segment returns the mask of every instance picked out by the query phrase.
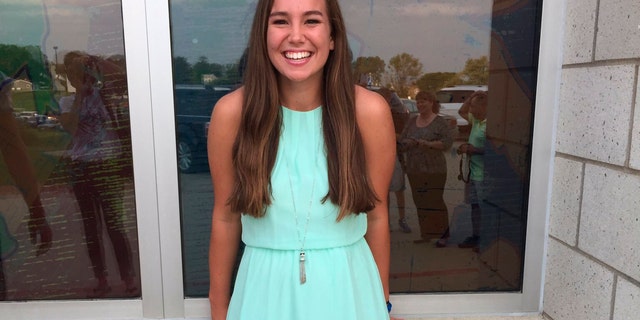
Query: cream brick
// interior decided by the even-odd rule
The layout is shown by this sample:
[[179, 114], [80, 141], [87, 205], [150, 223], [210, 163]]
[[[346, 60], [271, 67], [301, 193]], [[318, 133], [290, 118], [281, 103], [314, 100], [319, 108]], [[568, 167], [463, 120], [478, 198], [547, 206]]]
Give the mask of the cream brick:
[[568, 0], [567, 2], [565, 26], [564, 43], [563, 63], [568, 64], [589, 62], [592, 60], [595, 32], [595, 21], [597, 4], [597, 0]]
[[616, 294], [613, 320], [624, 320], [637, 319], [640, 315], [640, 287], [622, 278], [618, 278], [616, 289]]
[[586, 158], [623, 166], [626, 160], [627, 149], [630, 126], [632, 98], [634, 87], [635, 66], [630, 65], [569, 69], [563, 70], [560, 94], [560, 108], [558, 118], [557, 151]]
[[609, 319], [613, 282], [613, 274], [604, 267], [557, 241], [550, 239], [549, 243], [544, 295], [544, 311], [554, 319], [570, 319], [593, 320]]
[[640, 230], [640, 198], [638, 194], [640, 187], [640, 176], [632, 175], [610, 169], [592, 165], [587, 165], [585, 169], [584, 186], [578, 244], [580, 248], [602, 261], [639, 281], [640, 279]]
[[637, 0], [601, 0], [599, 10], [597, 35], [596, 42], [596, 60], [631, 58], [636, 58], [640, 57], [640, 6]]
[[549, 226], [551, 235], [575, 247], [577, 239], [578, 221], [583, 170], [583, 164], [580, 162], [559, 158], [555, 158], [553, 181], [553, 187]]

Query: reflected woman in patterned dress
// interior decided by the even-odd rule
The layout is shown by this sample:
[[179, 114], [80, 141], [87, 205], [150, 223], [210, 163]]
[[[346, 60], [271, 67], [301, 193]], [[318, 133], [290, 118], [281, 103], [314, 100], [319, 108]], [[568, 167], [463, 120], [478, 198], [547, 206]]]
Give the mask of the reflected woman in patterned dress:
[[448, 225], [448, 211], [443, 196], [447, 175], [447, 167], [444, 152], [450, 148], [453, 142], [450, 126], [445, 119], [438, 115], [440, 105], [433, 93], [422, 91], [416, 95], [416, 101], [419, 114], [410, 119], [400, 138], [400, 151], [405, 153], [406, 172], [411, 188], [412, 196], [416, 207], [420, 229], [420, 238], [413, 241], [417, 243], [423, 243], [434, 237], [443, 233]]

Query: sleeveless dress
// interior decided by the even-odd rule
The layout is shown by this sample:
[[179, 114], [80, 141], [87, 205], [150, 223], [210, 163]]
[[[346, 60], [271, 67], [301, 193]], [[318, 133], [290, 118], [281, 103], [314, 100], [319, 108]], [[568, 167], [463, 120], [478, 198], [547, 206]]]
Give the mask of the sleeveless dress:
[[[322, 106], [307, 112], [299, 112], [282, 107], [283, 125], [276, 162], [271, 176], [273, 200], [264, 217], [256, 218], [246, 215], [242, 215], [242, 239], [246, 246], [239, 268], [227, 316], [227, 320], [370, 320], [389, 319], [379, 273], [369, 247], [363, 237], [367, 227], [366, 214], [350, 215], [336, 223], [338, 207], [329, 201], [321, 202], [328, 190], [327, 165], [321, 126]], [[304, 241], [306, 283], [300, 284], [300, 253]]]

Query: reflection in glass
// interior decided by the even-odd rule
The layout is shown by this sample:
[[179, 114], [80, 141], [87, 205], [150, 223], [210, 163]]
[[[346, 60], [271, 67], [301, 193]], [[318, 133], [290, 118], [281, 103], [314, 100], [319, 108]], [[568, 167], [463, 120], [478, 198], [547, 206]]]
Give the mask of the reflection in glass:
[[36, 2], [10, 1], [4, 4], [0, 19], [0, 75], [3, 80], [0, 137], [2, 152], [0, 164], [0, 245], [2, 252], [0, 259], [0, 300], [82, 299], [91, 298], [123, 298], [140, 296], [139, 268], [134, 200], [131, 144], [121, 11], [120, 1], [103, 0], [86, 3], [64, 0], [45, 0]]
[[[353, 71], [360, 84], [387, 97], [393, 114], [399, 145], [398, 162], [389, 196], [392, 246], [390, 290], [394, 293], [521, 291], [526, 226], [531, 136], [537, 68], [537, 49], [541, 0], [515, 1], [425, 1], [411, 2], [392, 0], [388, 1], [341, 1], [353, 57]], [[185, 294], [190, 297], [205, 297], [208, 292], [207, 256], [212, 203], [210, 176], [206, 167], [204, 139], [213, 105], [220, 96], [236, 88], [241, 81], [243, 55], [255, 2], [196, 2], [170, 1], [171, 11], [173, 68], [179, 163]], [[459, 112], [464, 102], [477, 90], [487, 91], [485, 142], [476, 142], [472, 122]], [[416, 95], [420, 92], [434, 96], [441, 108], [436, 113], [440, 129], [420, 134], [419, 111]], [[481, 173], [484, 189], [475, 202], [481, 211], [473, 210], [469, 198], [469, 166], [476, 167], [481, 158], [484, 168], [474, 170], [474, 176]], [[468, 155], [463, 151], [471, 136], [482, 153]], [[406, 130], [406, 136], [424, 140], [420, 145], [402, 141], [402, 134]], [[437, 141], [437, 148], [425, 147]]]
[[[441, 107], [433, 92], [421, 91], [416, 94], [417, 115], [411, 117], [404, 127], [399, 139], [397, 151], [400, 155], [410, 186], [412, 198], [415, 205], [417, 218], [419, 227], [417, 231], [419, 234], [413, 242], [417, 244], [427, 243], [434, 237], [449, 238], [446, 234], [448, 226], [448, 210], [443, 198], [448, 169], [446, 163], [445, 152], [450, 149], [453, 141], [452, 125], [443, 117], [438, 115]], [[399, 223], [402, 229], [401, 219]]]

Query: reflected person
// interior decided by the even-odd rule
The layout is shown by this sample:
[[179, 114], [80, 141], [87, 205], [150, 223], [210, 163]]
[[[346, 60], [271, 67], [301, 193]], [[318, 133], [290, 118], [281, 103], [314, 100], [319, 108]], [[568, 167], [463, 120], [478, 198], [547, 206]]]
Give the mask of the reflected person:
[[91, 297], [102, 297], [111, 291], [107, 276], [103, 241], [100, 226], [105, 226], [117, 260], [120, 277], [124, 284], [124, 294], [129, 295], [137, 294], [138, 290], [134, 281], [134, 271], [130, 244], [126, 234], [126, 213], [124, 209], [124, 181], [128, 178], [123, 170], [121, 158], [125, 157], [126, 147], [119, 137], [115, 113], [108, 109], [104, 98], [104, 80], [110, 75], [103, 72], [109, 68], [115, 69], [114, 65], [103, 59], [80, 52], [73, 51], [65, 55], [64, 63], [68, 79], [76, 91], [73, 95], [62, 97], [60, 101], [61, 114], [60, 121], [66, 131], [72, 135], [71, 145], [68, 153], [71, 184], [82, 216], [85, 239], [94, 275], [98, 282], [89, 295]]
[[420, 238], [415, 240], [414, 243], [424, 243], [437, 234], [442, 234], [448, 226], [448, 210], [443, 198], [444, 191], [447, 175], [447, 166], [444, 151], [451, 147], [453, 140], [450, 126], [445, 119], [438, 115], [440, 104], [433, 93], [421, 90], [415, 97], [419, 114], [411, 117], [400, 138], [400, 150], [405, 153], [406, 172], [411, 188], [413, 199], [416, 207], [420, 229]]
[[[402, 233], [411, 233], [412, 231], [406, 220], [405, 211], [405, 195], [404, 193], [406, 189], [405, 182], [405, 174], [402, 163], [403, 161], [402, 155], [398, 152], [395, 162], [391, 183], [389, 187], [389, 194], [393, 193], [395, 195], [398, 213], [398, 224]], [[378, 91], [386, 100], [390, 107], [396, 135], [396, 142], [399, 137], [406, 125], [409, 117], [409, 113], [398, 96], [390, 89], [383, 87], [378, 90]]]
[[483, 157], [486, 139], [486, 120], [488, 101], [488, 96], [486, 91], [476, 91], [465, 101], [459, 110], [459, 114], [470, 123], [471, 129], [467, 143], [461, 145], [458, 149], [458, 153], [465, 153], [470, 156], [469, 168], [470, 166], [469, 181], [465, 186], [465, 202], [471, 205], [472, 235], [466, 238], [463, 242], [458, 245], [461, 248], [474, 248], [478, 246], [480, 238], [481, 203], [484, 196], [485, 187], [483, 182], [484, 180], [484, 161]]
[[[20, 134], [13, 112], [13, 106], [11, 94], [11, 89], [13, 80], [0, 71], [0, 150], [8, 171], [20, 191], [23, 198], [29, 209], [28, 230], [32, 244], [38, 243], [36, 255], [44, 254], [50, 249], [52, 242], [52, 233], [46, 219], [40, 196], [40, 190], [34, 169], [29, 158], [26, 146]], [[4, 218], [0, 212], [0, 301], [6, 300], [6, 286], [2, 261], [17, 248], [17, 243], [6, 226]]]

